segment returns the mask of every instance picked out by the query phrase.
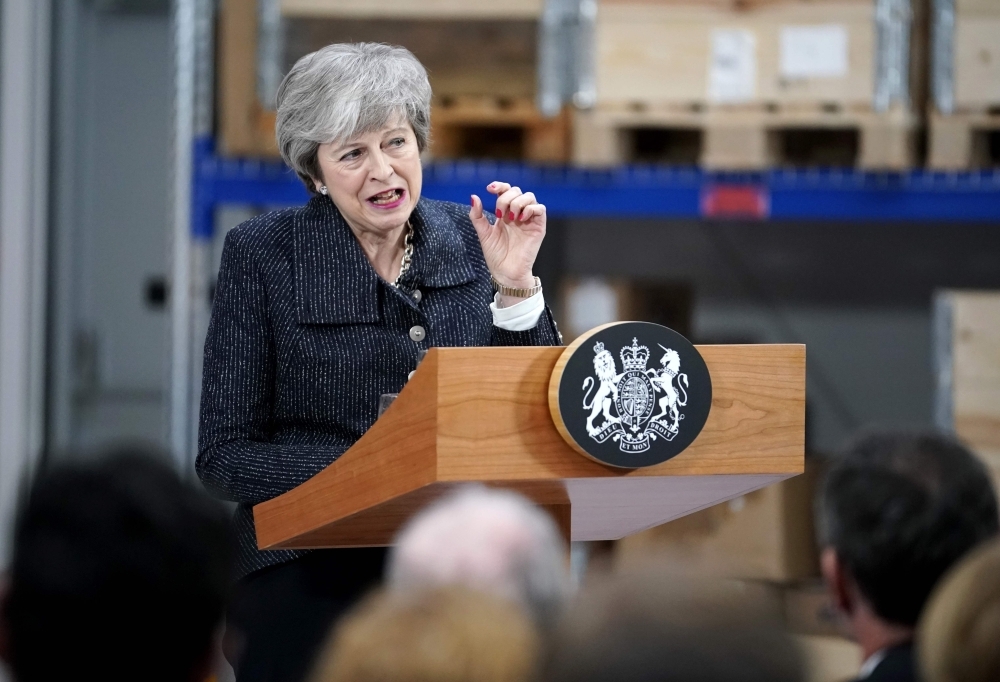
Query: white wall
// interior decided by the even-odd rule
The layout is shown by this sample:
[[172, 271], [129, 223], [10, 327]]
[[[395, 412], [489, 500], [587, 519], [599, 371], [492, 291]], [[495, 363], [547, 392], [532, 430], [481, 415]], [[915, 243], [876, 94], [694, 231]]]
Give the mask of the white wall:
[[9, 531], [20, 488], [40, 454], [43, 438], [47, 194], [48, 186], [49, 4], [47, 0], [4, 0], [0, 16], [2, 52], [0, 59], [0, 565], [9, 559]]
[[931, 356], [931, 299], [936, 288], [971, 288], [1000, 289], [1000, 231], [989, 225], [820, 223], [714, 223], [710, 222], [596, 219], [569, 221], [562, 232], [562, 270], [571, 275], [670, 281], [691, 285], [695, 298], [692, 340], [699, 342], [778, 342], [807, 344], [807, 442], [818, 451], [837, 450], [857, 429], [876, 425], [932, 427], [933, 371]]
[[141, 440], [167, 446], [167, 396], [168, 307], [152, 308], [144, 297], [149, 279], [168, 276], [170, 172], [173, 104], [173, 68], [169, 14], [99, 12], [94, 3], [83, 0], [60, 2], [56, 22], [60, 39], [56, 50], [57, 172], [59, 177], [53, 223], [54, 290], [52, 412], [49, 434], [55, 451], [92, 449], [121, 440]]

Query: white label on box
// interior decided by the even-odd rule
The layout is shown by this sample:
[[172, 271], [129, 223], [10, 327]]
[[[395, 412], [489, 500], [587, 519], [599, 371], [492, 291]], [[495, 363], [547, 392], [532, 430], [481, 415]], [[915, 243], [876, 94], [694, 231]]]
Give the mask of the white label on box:
[[756, 39], [753, 32], [745, 29], [717, 29], [712, 31], [708, 86], [708, 100], [717, 103], [737, 103], [752, 100], [756, 93]]
[[781, 46], [780, 67], [782, 76], [786, 78], [845, 77], [848, 73], [848, 31], [844, 25], [830, 24], [831, 25], [785, 26], [781, 28], [780, 39]]

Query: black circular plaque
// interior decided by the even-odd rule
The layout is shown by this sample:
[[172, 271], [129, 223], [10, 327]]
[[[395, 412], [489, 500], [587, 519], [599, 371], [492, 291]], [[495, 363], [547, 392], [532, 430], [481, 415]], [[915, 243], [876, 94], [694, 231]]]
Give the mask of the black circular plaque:
[[664, 326], [643, 322], [620, 322], [598, 327], [577, 339], [563, 352], [551, 377], [549, 395], [550, 410], [559, 431], [572, 447], [599, 462], [616, 467], [635, 468], [656, 465], [676, 456], [691, 444], [702, 430], [711, 408], [712, 394], [711, 377], [703, 357], [685, 337]]

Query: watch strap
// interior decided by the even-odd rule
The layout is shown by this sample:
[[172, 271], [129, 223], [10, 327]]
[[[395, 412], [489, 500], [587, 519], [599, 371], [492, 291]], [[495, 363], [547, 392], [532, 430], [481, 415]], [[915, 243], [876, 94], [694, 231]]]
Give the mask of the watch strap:
[[518, 288], [505, 285], [499, 282], [491, 275], [491, 281], [496, 292], [502, 294], [500, 295], [521, 298], [529, 298], [537, 294], [542, 291], [542, 287], [540, 279], [534, 275], [534, 286], [529, 288]]

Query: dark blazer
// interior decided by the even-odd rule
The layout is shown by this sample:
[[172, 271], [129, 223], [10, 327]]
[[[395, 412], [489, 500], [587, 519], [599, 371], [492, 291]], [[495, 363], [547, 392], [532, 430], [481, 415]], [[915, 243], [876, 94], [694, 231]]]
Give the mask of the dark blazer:
[[883, 658], [867, 677], [855, 682], [916, 682], [917, 678], [915, 659], [915, 654], [912, 642], [908, 642], [893, 647], [887, 650]]
[[[378, 277], [340, 213], [327, 197], [316, 196], [304, 207], [268, 213], [241, 224], [227, 234], [205, 351], [197, 472], [208, 488], [239, 505], [235, 514], [239, 546], [239, 576], [297, 557], [301, 551], [257, 551], [251, 507], [285, 492], [317, 474], [350, 447], [376, 420], [379, 394], [399, 392], [416, 363], [417, 350], [437, 346], [556, 345], [562, 341], [548, 308], [532, 331], [512, 332], [494, 327], [489, 306], [493, 296], [489, 274], [467, 207], [421, 198], [410, 219], [414, 230], [413, 261], [398, 290]], [[414, 327], [421, 327], [427, 335], [418, 342]]]

